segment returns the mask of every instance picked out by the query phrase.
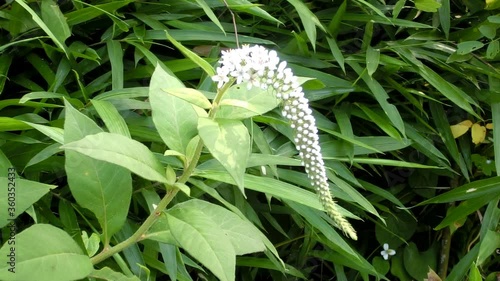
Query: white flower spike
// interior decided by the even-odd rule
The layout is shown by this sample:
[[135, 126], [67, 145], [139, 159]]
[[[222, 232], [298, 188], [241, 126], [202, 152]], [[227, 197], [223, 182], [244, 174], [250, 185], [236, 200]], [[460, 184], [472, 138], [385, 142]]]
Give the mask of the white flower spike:
[[304, 97], [304, 93], [291, 69], [287, 67], [286, 61], [280, 61], [275, 51], [270, 51], [261, 46], [253, 46], [245, 45], [241, 48], [223, 51], [220, 62], [221, 66], [217, 68], [217, 74], [211, 78], [217, 83], [219, 89], [232, 78], [238, 84], [248, 82], [248, 88], [257, 87], [264, 89], [273, 89], [277, 98], [281, 100], [283, 104], [282, 115], [290, 121], [291, 128], [295, 129], [295, 135], [294, 142], [313, 186], [316, 190], [327, 213], [336, 223], [341, 230], [353, 239], [357, 241], [357, 235], [353, 227], [341, 214], [331, 195], [325, 168], [319, 144], [318, 129], [310, 108], [308, 99]]
[[384, 243], [383, 248], [385, 250], [381, 251], [381, 254], [385, 260], [388, 260], [390, 255], [391, 256], [392, 256], [396, 254], [396, 251], [392, 249], [390, 249], [388, 244], [386, 243]]

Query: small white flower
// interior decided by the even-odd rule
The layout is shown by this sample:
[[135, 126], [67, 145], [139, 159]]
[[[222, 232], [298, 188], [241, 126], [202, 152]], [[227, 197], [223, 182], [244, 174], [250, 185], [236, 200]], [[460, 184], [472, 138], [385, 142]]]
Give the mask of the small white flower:
[[384, 250], [380, 252], [382, 253], [381, 254], [385, 260], [388, 260], [390, 255], [391, 256], [392, 256], [396, 254], [396, 251], [392, 249], [389, 249], [389, 245], [386, 243], [385, 242], [383, 246]]

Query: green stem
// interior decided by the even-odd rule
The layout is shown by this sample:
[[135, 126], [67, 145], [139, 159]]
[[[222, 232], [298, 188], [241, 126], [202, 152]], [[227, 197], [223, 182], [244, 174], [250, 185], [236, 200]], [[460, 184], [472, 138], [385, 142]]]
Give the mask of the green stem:
[[[138, 242], [144, 235], [147, 231], [156, 221], [162, 213], [163, 211], [176, 195], [178, 193], [179, 189], [172, 186], [167, 186], [167, 194], [164, 196], [155, 209], [146, 219], [136, 232], [132, 236], [112, 247], [106, 247], [97, 255], [91, 258], [91, 262], [95, 265], [108, 258], [120, 252], [126, 248]], [[177, 181], [179, 183], [184, 184], [189, 179], [198, 163], [204, 145], [202, 140], [200, 139], [195, 150], [193, 158], [187, 167]], [[235, 81], [231, 80], [218, 90], [217, 94], [213, 101], [211, 109], [209, 113], [209, 118], [214, 118], [220, 101], [227, 90]]]
[[110, 248], [105, 248], [102, 252], [95, 256], [90, 259], [93, 264], [101, 263], [100, 262], [117, 253], [137, 242], [146, 231], [151, 227], [161, 214], [166, 207], [175, 196], [179, 190], [177, 189], [170, 189], [165, 196], [159, 203], [156, 208], [148, 217], [135, 233], [131, 236], [125, 240], [114, 246]]

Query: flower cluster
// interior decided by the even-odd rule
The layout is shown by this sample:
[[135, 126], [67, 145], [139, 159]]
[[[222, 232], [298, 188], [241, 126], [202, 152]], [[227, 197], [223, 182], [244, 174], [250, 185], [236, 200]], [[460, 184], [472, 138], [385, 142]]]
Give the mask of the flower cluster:
[[213, 81], [218, 82], [218, 88], [222, 88], [227, 82], [234, 81], [238, 84], [246, 82], [249, 89], [255, 87], [274, 90], [276, 97], [282, 101], [283, 105], [282, 115], [291, 122], [291, 126], [295, 131], [294, 141], [307, 173], [320, 198], [321, 202], [329, 216], [335, 221], [341, 230], [353, 239], [357, 239], [356, 232], [350, 224], [340, 213], [331, 195], [325, 168], [319, 144], [318, 131], [308, 99], [304, 97], [304, 93], [291, 69], [287, 67], [286, 61], [280, 61], [275, 51], [270, 51], [261, 46], [251, 46], [246, 45], [241, 48], [224, 51], [216, 75], [212, 77]]

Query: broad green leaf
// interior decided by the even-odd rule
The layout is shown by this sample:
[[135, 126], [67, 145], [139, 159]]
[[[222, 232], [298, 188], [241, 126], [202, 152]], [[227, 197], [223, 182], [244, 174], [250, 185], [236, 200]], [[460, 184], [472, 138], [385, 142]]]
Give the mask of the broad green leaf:
[[208, 118], [200, 118], [198, 122], [198, 128], [199, 134], [205, 145], [211, 153], [224, 167], [231, 175], [242, 192], [244, 194], [244, 182], [243, 182], [246, 166], [250, 153], [250, 138], [247, 129], [240, 121], [219, 119], [214, 121]]
[[436, 243], [432, 245], [429, 249], [423, 252], [420, 252], [414, 242], [410, 242], [404, 249], [404, 265], [409, 274], [416, 280], [423, 280], [427, 275], [427, 271], [430, 267], [436, 269], [437, 265], [437, 259], [435, 258], [438, 254], [438, 248]]
[[275, 108], [279, 103], [278, 99], [274, 95], [274, 94], [267, 90], [263, 90], [257, 87], [252, 87], [249, 91], [247, 88], [247, 82], [230, 87], [225, 94], [220, 104], [220, 107], [216, 113], [216, 118], [235, 119], [244, 119], [263, 114]]
[[[3, 188], [0, 191], [0, 208], [5, 211], [0, 212], [0, 228], [5, 226], [15, 219], [33, 204], [39, 200], [43, 196], [57, 186], [40, 183], [35, 181], [31, 181], [19, 178], [15, 172], [11, 174], [7, 174], [4, 176], [0, 177], [0, 183]], [[1, 167], [7, 172], [11, 167]]]
[[427, 12], [437, 12], [440, 7], [441, 7], [441, 3], [435, 0], [415, 0], [414, 2], [417, 9]]
[[194, 199], [177, 205], [166, 213], [167, 225], [160, 219], [150, 230], [149, 238], [158, 239], [166, 239], [173, 239], [177, 245], [185, 250], [209, 269], [221, 280], [235, 280], [235, 256], [261, 251], [265, 250], [265, 246], [261, 239], [262, 235], [255, 226], [242, 219], [237, 215], [224, 208], [205, 201]]
[[130, 138], [131, 136], [127, 125], [124, 119], [113, 105], [113, 104], [105, 100], [92, 100], [92, 103], [101, 118], [104, 122], [109, 131], [109, 132], [123, 135]]
[[429, 199], [417, 204], [418, 206], [423, 205], [431, 204], [444, 203], [464, 200], [476, 198], [486, 196], [490, 196], [500, 194], [500, 176], [479, 180], [463, 185], [452, 190]]
[[113, 271], [113, 270], [108, 267], [102, 267], [104, 268], [94, 270], [88, 277], [95, 278], [99, 280], [112, 281], [140, 281], [140, 279], [136, 276], [131, 276], [129, 277], [120, 272]]
[[483, 47], [484, 45], [484, 43], [477, 41], [465, 41], [467, 42], [462, 42], [458, 44], [456, 53], [457, 52], [460, 55], [464, 55], [470, 53]]
[[[67, 176], [69, 187], [73, 196], [81, 206], [93, 212], [98, 220], [103, 232], [103, 240], [106, 245], [113, 234], [115, 234], [123, 225], [126, 219], [132, 194], [132, 181], [130, 172], [122, 167], [101, 160], [109, 160], [87, 157], [92, 155], [83, 155], [69, 148], [62, 146], [65, 151], [65, 169]], [[64, 140], [67, 145], [78, 143], [85, 143], [85, 139], [89, 137], [95, 137], [97, 133], [102, 133], [102, 129], [97, 126], [92, 120], [78, 111], [65, 100], [66, 110]], [[117, 148], [121, 146], [121, 142], [112, 142], [107, 144], [109, 148]], [[99, 140], [96, 139], [88, 144], [92, 149], [94, 145], [99, 145]]]
[[176, 47], [188, 58], [194, 62], [206, 72], [209, 76], [213, 76], [215, 75], [215, 71], [212, 66], [206, 61], [200, 57], [195, 53], [184, 46], [172, 37], [168, 32], [169, 31], [165, 31], [167, 37], [172, 44]]
[[182, 99], [189, 102], [190, 103], [201, 108], [207, 109], [211, 109], [212, 105], [205, 95], [201, 92], [195, 89], [187, 88], [180, 88], [176, 89], [173, 88], [169, 89], [165, 89], [164, 91], [169, 94]]
[[164, 173], [164, 169], [152, 152], [146, 146], [141, 143], [121, 135], [103, 132], [92, 135], [89, 135], [80, 140], [65, 144], [62, 148], [69, 150], [75, 151], [95, 159], [104, 161], [121, 166], [146, 179], [159, 182], [168, 183]]
[[[0, 266], [0, 279], [5, 281], [24, 280], [51, 281], [57, 281], [78, 280], [87, 276], [93, 271], [93, 267], [89, 257], [85, 254], [71, 237], [65, 232], [51, 225], [45, 224], [35, 224], [15, 236], [15, 273], [8, 271], [11, 266], [8, 262], [2, 262]], [[0, 254], [4, 259], [12, 254], [11, 249], [12, 246], [6, 243], [0, 250]]]
[[197, 129], [198, 115], [190, 103], [182, 99], [166, 93], [164, 90], [184, 88], [184, 85], [176, 77], [169, 74], [162, 67], [157, 66], [151, 80], [149, 91], [149, 97], [152, 110], [153, 121], [159, 133], [163, 140], [171, 150], [174, 150], [185, 154], [187, 145], [192, 138], [197, 134]]

